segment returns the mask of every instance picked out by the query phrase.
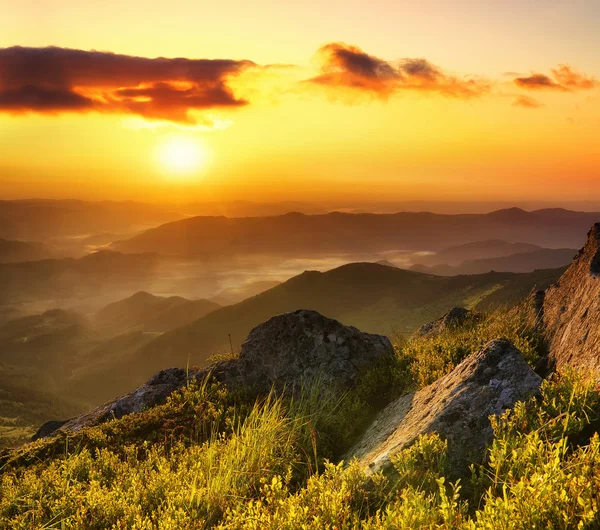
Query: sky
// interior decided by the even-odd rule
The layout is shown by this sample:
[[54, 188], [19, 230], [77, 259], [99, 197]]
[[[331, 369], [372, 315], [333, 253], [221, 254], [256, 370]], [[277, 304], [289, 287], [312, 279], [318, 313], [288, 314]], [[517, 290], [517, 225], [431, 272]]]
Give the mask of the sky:
[[587, 201], [600, 199], [600, 12], [598, 0], [410, 1], [222, 1], [4, 0], [0, 22], [0, 196], [4, 198], [48, 197], [131, 199], [147, 201], [282, 200], [428, 200]]

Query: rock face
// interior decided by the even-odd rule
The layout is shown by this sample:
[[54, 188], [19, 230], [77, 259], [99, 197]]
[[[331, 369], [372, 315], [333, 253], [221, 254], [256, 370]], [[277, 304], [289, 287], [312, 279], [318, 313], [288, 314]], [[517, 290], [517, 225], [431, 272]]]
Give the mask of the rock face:
[[542, 379], [530, 369], [520, 352], [507, 339], [499, 339], [489, 343], [480, 351], [467, 357], [450, 373], [429, 386], [416, 393], [403, 396], [390, 404], [379, 414], [362, 438], [347, 456], [346, 460], [356, 457], [372, 472], [389, 469], [392, 456], [415, 441], [419, 435], [435, 431], [448, 441], [448, 456], [455, 469], [466, 469], [467, 463], [484, 461], [486, 445], [491, 442], [493, 435], [489, 420], [490, 415], [499, 414], [520, 400], [524, 400], [537, 392]]
[[452, 328], [461, 326], [473, 313], [469, 310], [459, 307], [454, 307], [441, 318], [423, 325], [416, 333], [417, 336], [426, 337], [432, 337], [437, 335], [447, 328]]
[[132, 393], [105, 404], [79, 417], [52, 428], [49, 421], [44, 430], [38, 431], [38, 437], [48, 436], [57, 429], [74, 431], [153, 406], [164, 402], [169, 394], [183, 386], [188, 378], [201, 378], [210, 373], [226, 384], [233, 386], [240, 385], [251, 387], [258, 392], [267, 393], [272, 387], [294, 393], [316, 381], [320, 383], [323, 389], [334, 392], [351, 387], [361, 372], [367, 369], [380, 359], [391, 359], [394, 355], [393, 347], [387, 337], [364, 333], [353, 327], [345, 326], [314, 311], [300, 310], [274, 317], [253, 329], [243, 345], [238, 359], [221, 362], [208, 369], [187, 373], [182, 369], [168, 369], [160, 372]]
[[600, 371], [600, 223], [594, 225], [589, 233], [585, 246], [580, 250], [573, 263], [561, 277], [558, 283], [546, 290], [538, 315], [548, 346], [550, 364], [559, 369], [569, 366]]
[[45, 423], [34, 436], [33, 440], [50, 436], [58, 430], [69, 431], [77, 431], [84, 427], [98, 424], [114, 418], [119, 418], [127, 414], [138, 412], [150, 407], [163, 403], [171, 393], [184, 385], [189, 377], [194, 377], [196, 373], [187, 373], [182, 369], [171, 368], [161, 371], [144, 384], [131, 393], [104, 404], [80, 416], [64, 422], [52, 421]]
[[388, 337], [362, 332], [352, 326], [346, 326], [315, 311], [300, 310], [274, 317], [253, 329], [242, 346], [239, 358], [217, 367], [214, 374], [226, 383], [250, 386], [262, 392], [269, 391], [272, 387], [297, 392], [304, 385], [310, 385], [317, 380], [322, 384], [323, 388], [346, 389], [353, 384], [360, 372], [367, 369], [380, 359], [391, 359], [395, 354]]

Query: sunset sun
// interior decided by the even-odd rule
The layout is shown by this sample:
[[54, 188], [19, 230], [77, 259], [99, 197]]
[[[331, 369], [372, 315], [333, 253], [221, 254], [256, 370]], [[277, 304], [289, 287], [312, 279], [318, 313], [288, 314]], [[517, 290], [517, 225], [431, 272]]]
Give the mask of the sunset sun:
[[203, 145], [193, 138], [179, 137], [170, 137], [159, 146], [159, 160], [163, 168], [173, 175], [188, 175], [196, 173], [205, 166], [207, 159], [206, 149]]

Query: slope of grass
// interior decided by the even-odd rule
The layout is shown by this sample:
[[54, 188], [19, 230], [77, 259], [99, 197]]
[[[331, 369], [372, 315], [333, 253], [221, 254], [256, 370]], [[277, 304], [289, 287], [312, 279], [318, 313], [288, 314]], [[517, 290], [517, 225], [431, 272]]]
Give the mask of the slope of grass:
[[164, 405], [72, 434], [32, 443], [18, 450], [3, 452], [0, 458], [0, 527], [8, 529], [54, 528], [93, 529], [117, 528], [144, 529], [367, 529], [457, 528], [462, 529], [597, 528], [600, 521], [600, 443], [597, 433], [600, 389], [593, 378], [571, 371], [544, 382], [540, 395], [491, 420], [495, 435], [486, 465], [472, 466], [472, 476], [451, 484], [445, 477], [452, 474], [445, 457], [446, 443], [435, 434], [423, 437], [394, 458], [395, 476], [369, 475], [355, 463], [328, 461], [355, 437], [377, 407], [395, 395], [422, 386], [446, 372], [489, 339], [502, 335], [515, 341], [533, 363], [539, 340], [517, 313], [487, 316], [431, 339], [397, 340], [394, 365], [377, 366], [363, 377], [359, 386], [338, 401], [320, 401], [318, 387], [299, 400], [231, 391], [211, 382], [193, 383], [171, 396]]

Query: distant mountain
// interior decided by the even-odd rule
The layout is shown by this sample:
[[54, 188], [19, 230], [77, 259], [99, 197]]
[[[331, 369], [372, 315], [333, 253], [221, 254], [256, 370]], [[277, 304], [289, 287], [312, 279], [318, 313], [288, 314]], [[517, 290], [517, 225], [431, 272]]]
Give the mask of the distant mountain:
[[515, 288], [514, 283], [520, 278], [519, 290], [524, 284], [530, 292], [539, 278], [509, 273], [490, 273], [482, 275], [445, 277], [435, 276], [369, 263], [354, 263], [324, 273], [309, 271], [263, 293], [237, 304], [216, 310], [196, 321], [157, 337], [136, 353], [125, 368], [114, 369], [115, 376], [124, 371], [135, 375], [141, 381], [159, 369], [170, 366], [203, 365], [208, 357], [216, 353], [230, 351], [229, 334], [236, 351], [253, 327], [275, 315], [303, 308], [316, 310], [345, 324], [356, 326], [365, 331], [392, 334], [395, 330], [409, 334], [423, 324], [442, 315], [454, 306], [474, 307], [491, 294], [505, 288], [506, 299]]
[[8, 240], [0, 238], [0, 263], [7, 263], [31, 261], [53, 258], [58, 257], [58, 253], [43, 243], [35, 242]]
[[96, 339], [96, 335], [86, 320], [76, 313], [59, 309], [55, 309], [39, 314], [17, 318], [0, 324], [0, 362], [4, 365], [21, 366], [54, 374], [63, 373], [78, 363], [76, 359], [82, 354], [83, 346]]
[[108, 328], [117, 335], [133, 329], [152, 332], [165, 332], [200, 318], [221, 306], [212, 301], [202, 299], [198, 300], [189, 300], [178, 296], [166, 297], [156, 296], [144, 291], [137, 293], [126, 299], [110, 304], [99, 311], [96, 315], [96, 323], [103, 328]]
[[583, 244], [588, 226], [600, 218], [600, 213], [576, 212], [558, 209], [539, 210], [531, 212], [513, 208], [485, 214], [443, 215], [429, 213], [359, 214], [332, 213], [324, 215], [308, 215], [294, 213], [273, 217], [236, 218], [216, 217], [195, 217], [169, 223], [146, 231], [129, 239], [113, 243], [113, 248], [122, 252], [145, 252], [159, 250], [163, 254], [184, 257], [220, 256], [226, 259], [231, 256], [270, 254], [311, 256], [332, 253], [377, 252], [394, 249], [425, 250], [436, 251], [453, 246], [492, 239], [515, 241], [552, 248], [576, 248]]
[[419, 265], [431, 266], [436, 265], [458, 265], [465, 261], [494, 258], [535, 251], [542, 249], [539, 246], [528, 243], [513, 243], [498, 239], [493, 239], [489, 240], [472, 242], [443, 249], [435, 254], [424, 256], [420, 259]]
[[141, 254], [125, 254], [109, 251], [100, 251], [78, 259], [66, 258], [17, 263], [0, 264], [0, 304], [13, 304], [30, 301], [71, 297], [96, 295], [104, 289], [127, 285], [134, 290], [136, 285], [142, 285], [145, 280], [152, 277], [158, 264], [158, 255], [149, 253]]
[[480, 274], [492, 271], [503, 272], [515, 272], [522, 273], [531, 272], [538, 269], [553, 269], [562, 267], [570, 264], [577, 251], [576, 249], [541, 249], [535, 251], [500, 257], [465, 261], [456, 266], [442, 264], [429, 267], [418, 265], [411, 267], [412, 270], [439, 275], [450, 276], [462, 274]]
[[266, 280], [257, 280], [235, 287], [231, 287], [223, 290], [210, 299], [222, 306], [236, 304], [246, 299], [261, 293], [280, 284], [278, 281]]
[[374, 262], [377, 264], [389, 267], [398, 268], [398, 267], [388, 260], [383, 259], [385, 260], [381, 260]]
[[51, 238], [91, 234], [108, 231], [127, 231], [134, 228], [148, 227], [182, 218], [181, 214], [174, 213], [160, 207], [131, 201], [101, 201], [97, 202], [73, 200], [28, 199], [25, 200], [0, 201], [0, 237], [8, 239], [45, 241]]
[[[11, 319], [0, 324], [0, 444], [30, 437], [39, 425], [51, 417], [68, 417], [80, 413], [114, 394], [119, 388], [110, 380], [103, 380], [101, 376], [105, 366], [114, 367], [125, 362], [131, 354], [154, 338], [153, 334], [136, 333], [104, 341], [85, 318], [75, 312], [56, 309], [42, 313]], [[112, 376], [125, 388], [129, 374], [123, 374], [123, 378], [117, 378], [113, 371]]]

